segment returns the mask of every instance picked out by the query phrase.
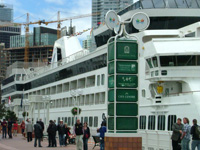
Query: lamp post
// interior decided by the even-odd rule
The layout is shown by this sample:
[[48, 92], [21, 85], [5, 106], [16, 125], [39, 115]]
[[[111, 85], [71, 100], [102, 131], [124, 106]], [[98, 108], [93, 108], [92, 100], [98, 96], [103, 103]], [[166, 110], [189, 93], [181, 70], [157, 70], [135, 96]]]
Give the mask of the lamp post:
[[[79, 100], [77, 100], [77, 96], [81, 97], [82, 93], [83, 95], [83, 90], [81, 89], [76, 89], [78, 90], [74, 90], [70, 91], [71, 96], [73, 97], [74, 101], [77, 101], [75, 102], [74, 103], [74, 107], [76, 102], [77, 108], [77, 118], [79, 118]], [[76, 96], [76, 100], [75, 98]]]

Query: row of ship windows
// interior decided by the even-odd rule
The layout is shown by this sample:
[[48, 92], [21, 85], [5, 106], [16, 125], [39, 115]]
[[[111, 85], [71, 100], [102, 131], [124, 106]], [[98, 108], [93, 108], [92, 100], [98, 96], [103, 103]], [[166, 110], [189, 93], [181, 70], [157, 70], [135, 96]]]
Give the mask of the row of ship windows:
[[[97, 75], [97, 78], [94, 74], [94, 76], [90, 76], [85, 78], [83, 78], [69, 82], [57, 85], [36, 91], [29, 93], [29, 95], [49, 95], [58, 94], [64, 92], [68, 92], [68, 91], [77, 89], [81, 88], [92, 87], [96, 85], [97, 86], [101, 86], [105, 85], [105, 74], [100, 74], [102, 75]], [[28, 98], [28, 94], [27, 95], [26, 93], [25, 98]], [[95, 82], [96, 80], [96, 84]]]
[[[79, 96], [77, 96], [78, 103], [78, 105], [82, 106], [87, 105], [92, 105], [105, 104], [105, 92], [101, 92], [101, 93], [90, 94]], [[76, 97], [73, 98], [71, 97], [67, 98], [54, 100], [51, 100], [51, 103], [50, 108], [55, 108], [68, 107], [72, 107], [77, 104], [75, 104]], [[44, 108], [44, 104], [42, 103], [40, 107], [40, 109], [43, 109]], [[38, 104], [36, 104], [36, 109], [38, 109]]]
[[[82, 124], [86, 122], [87, 122], [89, 127], [98, 127], [98, 117], [96, 116], [92, 117], [92, 116], [88, 117], [81, 117], [81, 119], [80, 119]], [[58, 118], [57, 122], [58, 120], [58, 124], [62, 118], [62, 120], [65, 124], [66, 122], [68, 126], [73, 126], [74, 125], [76, 120], [77, 120], [77, 117], [73, 118], [75, 117], [61, 117], [63, 118], [59, 117]]]
[[[148, 119], [147, 121], [147, 116], [140, 116], [140, 123], [139, 125], [140, 129], [147, 130], [147, 129], [150, 130], [161, 130], [166, 131], [164, 130], [172, 131], [172, 125], [176, 122], [177, 116], [175, 115], [169, 115], [167, 119], [166, 121], [166, 117], [165, 115], [158, 115], [157, 117], [154, 115], [150, 115], [149, 117], [148, 115]], [[166, 126], [166, 122], [167, 120], [167, 129]], [[156, 126], [156, 122], [157, 124], [157, 129]]]

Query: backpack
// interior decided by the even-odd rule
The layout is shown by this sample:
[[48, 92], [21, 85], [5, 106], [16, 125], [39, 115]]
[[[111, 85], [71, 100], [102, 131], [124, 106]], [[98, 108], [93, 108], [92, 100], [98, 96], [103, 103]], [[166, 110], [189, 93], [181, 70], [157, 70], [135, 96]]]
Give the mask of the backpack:
[[198, 137], [199, 139], [200, 137], [200, 126], [196, 126], [195, 129], [195, 133]]

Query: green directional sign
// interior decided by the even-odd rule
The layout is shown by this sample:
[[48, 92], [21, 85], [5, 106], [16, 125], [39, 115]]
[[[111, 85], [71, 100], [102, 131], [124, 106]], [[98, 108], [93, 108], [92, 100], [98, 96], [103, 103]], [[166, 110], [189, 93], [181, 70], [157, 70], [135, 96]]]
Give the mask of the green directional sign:
[[137, 62], [125, 61], [118, 61], [117, 63], [116, 70], [117, 68], [117, 73], [121, 73], [132, 74], [137, 74], [138, 72], [138, 63]]
[[117, 59], [130, 60], [137, 60], [138, 58], [138, 44], [136, 43], [131, 42], [127, 42], [119, 41], [121, 42], [117, 42]]
[[109, 61], [114, 60], [114, 42], [113, 42], [109, 44], [108, 47], [108, 59]]
[[108, 92], [108, 101], [110, 102], [114, 102], [114, 89], [110, 90]]
[[136, 117], [117, 117], [116, 122], [116, 126], [117, 130], [137, 130], [138, 128], [138, 118]]
[[108, 87], [110, 88], [114, 88], [114, 75], [109, 77], [108, 78]]
[[114, 62], [110, 62], [108, 65], [108, 74], [111, 75], [109, 74], [114, 74]]
[[118, 116], [137, 116], [138, 114], [138, 104], [136, 103], [117, 103], [116, 108], [117, 117]]
[[117, 94], [116, 98], [118, 102], [137, 102], [138, 100], [138, 91], [135, 89], [117, 89], [117, 91], [116, 96]]
[[138, 86], [138, 77], [135, 75], [117, 75], [116, 83], [117, 81], [116, 85], [117, 87], [128, 88], [137, 88]]

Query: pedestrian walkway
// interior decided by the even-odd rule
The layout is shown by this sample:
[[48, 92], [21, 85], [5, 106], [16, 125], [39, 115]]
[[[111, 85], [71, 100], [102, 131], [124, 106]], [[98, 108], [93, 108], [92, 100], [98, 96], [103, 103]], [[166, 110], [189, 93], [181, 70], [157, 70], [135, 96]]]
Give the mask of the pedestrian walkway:
[[[76, 146], [71, 144], [66, 147], [60, 147], [58, 143], [58, 148], [48, 148], [48, 143], [47, 139], [43, 139], [45, 140], [40, 144], [44, 147], [40, 148], [37, 147], [36, 149], [34, 146], [34, 138], [33, 141], [28, 143], [24, 137], [20, 134], [18, 134], [17, 137], [13, 137], [13, 139], [1, 139], [0, 142], [0, 150], [32, 150], [39, 149], [44, 150], [55, 149], [60, 150], [64, 149], [71, 150], [76, 150]], [[94, 146], [93, 141], [92, 143], [90, 139], [88, 144], [89, 148], [87, 149], [92, 150], [93, 146]], [[93, 150], [101, 150], [99, 149], [101, 148], [97, 147]], [[58, 142], [59, 144], [58, 140], [57, 138], [57, 144]], [[3, 136], [1, 135], [0, 135], [1, 138]]]

